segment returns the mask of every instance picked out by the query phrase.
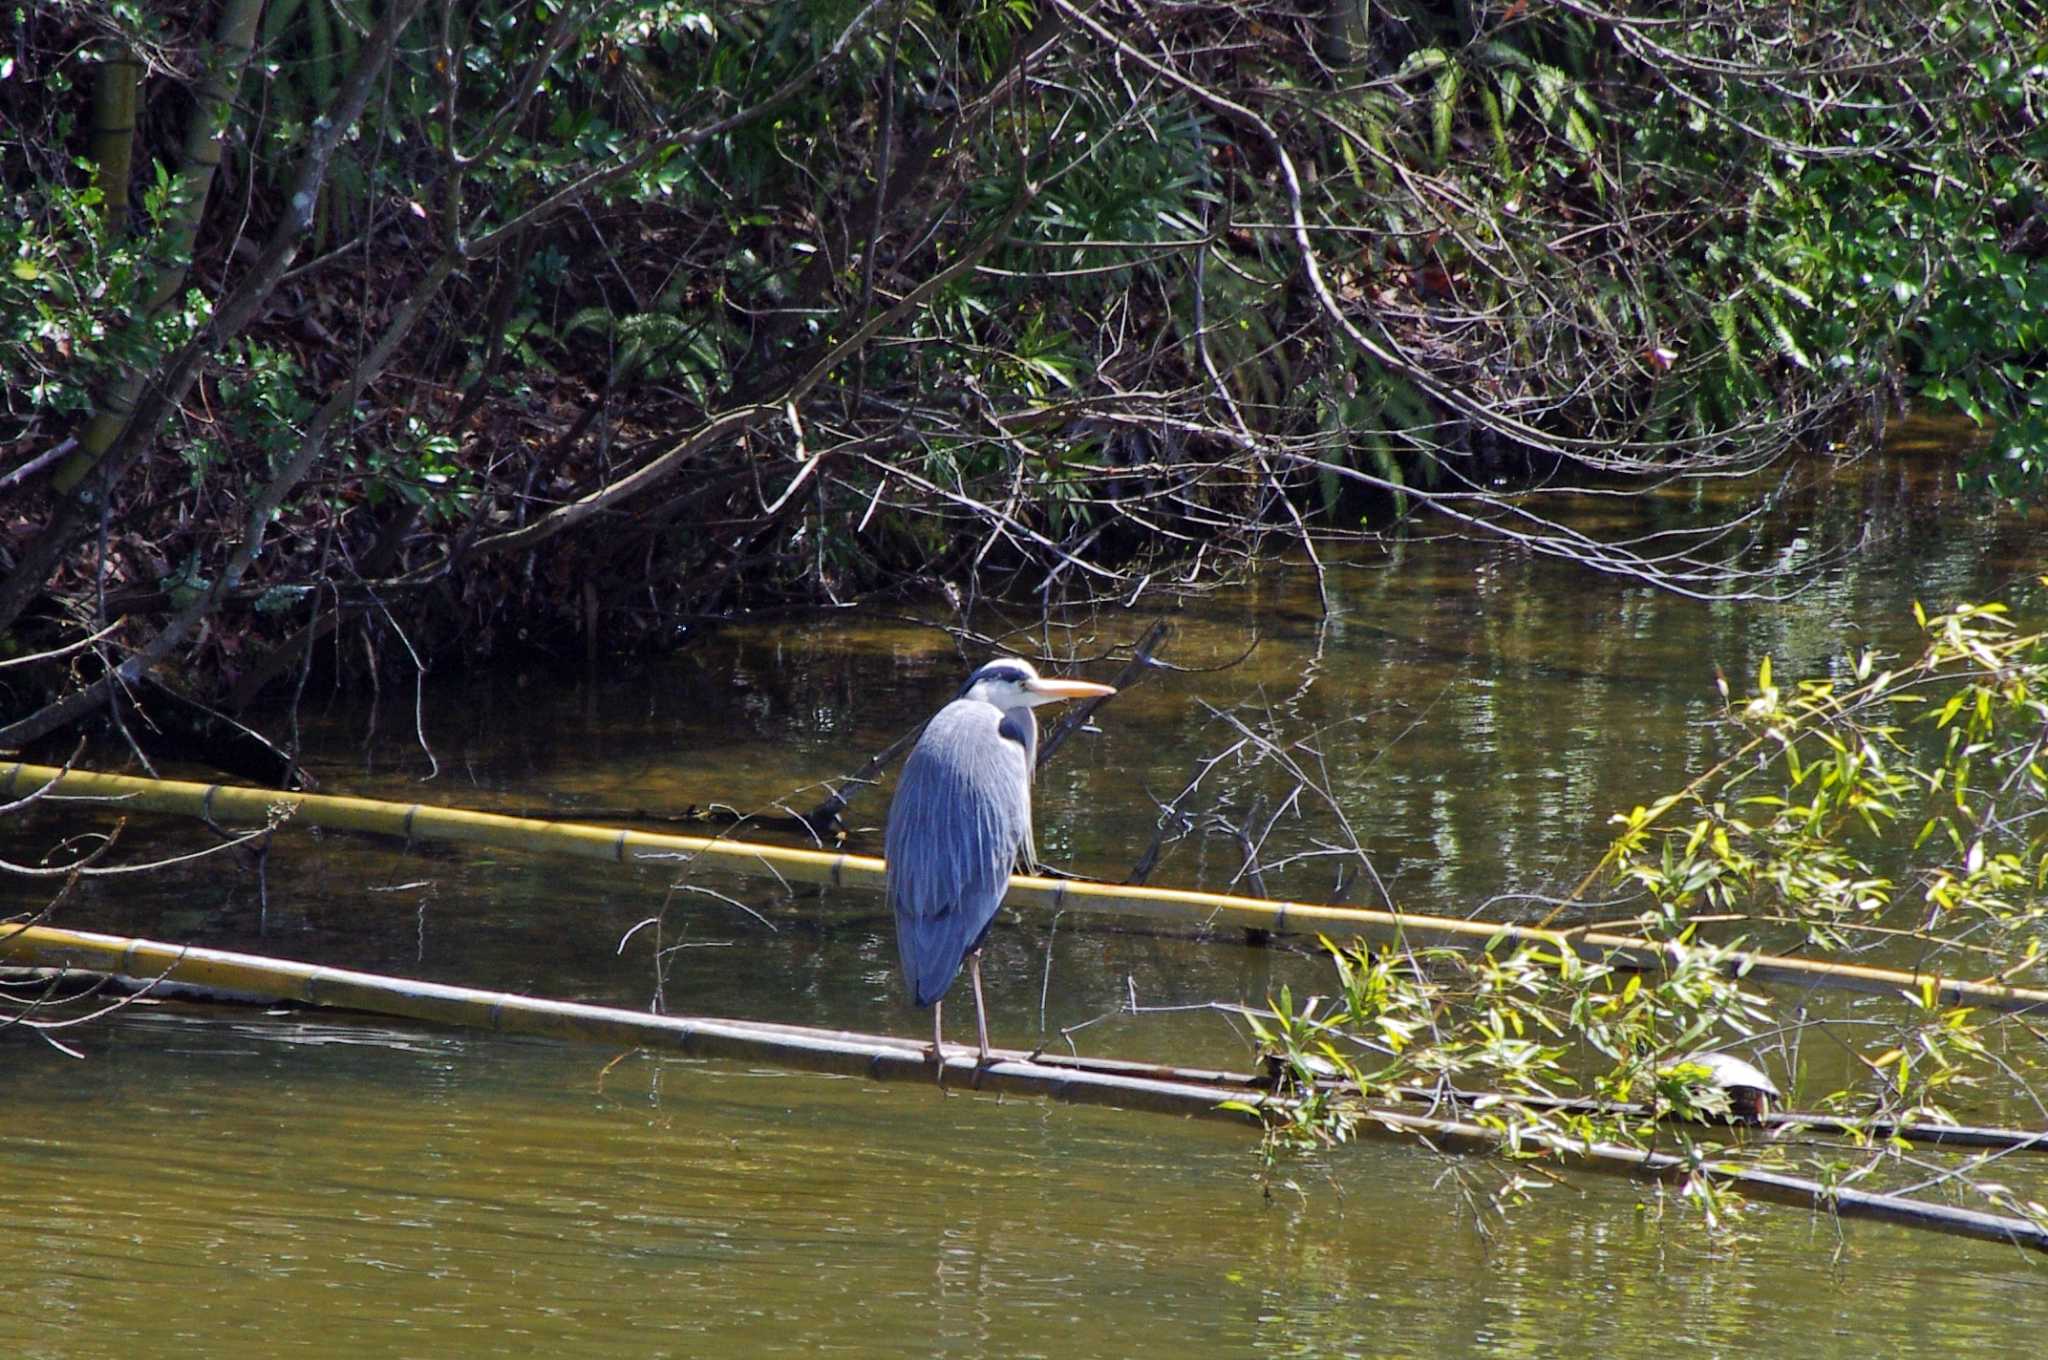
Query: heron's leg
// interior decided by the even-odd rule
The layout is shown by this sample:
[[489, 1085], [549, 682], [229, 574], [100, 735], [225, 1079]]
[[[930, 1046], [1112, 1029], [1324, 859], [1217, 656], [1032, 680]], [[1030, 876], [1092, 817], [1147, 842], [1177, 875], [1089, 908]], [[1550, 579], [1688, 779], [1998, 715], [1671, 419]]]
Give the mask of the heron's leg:
[[991, 1062], [991, 1055], [979, 968], [980, 951], [976, 950], [969, 955], [970, 972], [977, 1012], [977, 1027], [979, 1042], [979, 1064], [984, 1067]]
[[943, 1048], [943, 1033], [941, 1015], [941, 1003], [936, 1001], [933, 1003], [934, 1025], [934, 1040], [930, 1055], [935, 1068], [938, 1083], [942, 1089], [944, 1085], [945, 1063]]

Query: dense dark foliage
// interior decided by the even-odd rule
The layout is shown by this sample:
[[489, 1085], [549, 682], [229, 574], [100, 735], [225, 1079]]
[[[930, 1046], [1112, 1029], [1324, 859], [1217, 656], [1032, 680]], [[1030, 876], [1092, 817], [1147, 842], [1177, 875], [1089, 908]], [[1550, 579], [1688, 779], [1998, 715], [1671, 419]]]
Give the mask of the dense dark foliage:
[[1853, 449], [1903, 391], [1952, 400], [1990, 430], [1968, 479], [1995, 495], [2034, 499], [2048, 473], [2043, 16], [2027, 3], [1696, 3], [1631, 12], [1575, 3], [1072, 4], [1065, 0], [744, 0], [722, 5], [441, 0], [221, 0], [187, 7], [65, 2], [20, 8], [0, 79], [9, 215], [0, 225], [0, 368], [6, 372], [0, 618], [16, 654], [107, 636], [14, 681], [0, 742], [55, 731], [118, 689], [107, 669], [181, 668], [196, 689], [246, 702], [334, 642], [346, 657], [476, 654], [507, 644], [666, 642], [736, 606], [844, 598], [918, 581], [1035, 598], [1130, 597], [1161, 553], [1242, 562], [1276, 534], [1301, 542], [1358, 530], [1361, 515], [1418, 512], [1702, 595], [1771, 590], [1771, 577], [1703, 525], [1630, 546], [1597, 543], [1547, 520], [1542, 496], [1580, 485], [1739, 473], [1830, 440]]

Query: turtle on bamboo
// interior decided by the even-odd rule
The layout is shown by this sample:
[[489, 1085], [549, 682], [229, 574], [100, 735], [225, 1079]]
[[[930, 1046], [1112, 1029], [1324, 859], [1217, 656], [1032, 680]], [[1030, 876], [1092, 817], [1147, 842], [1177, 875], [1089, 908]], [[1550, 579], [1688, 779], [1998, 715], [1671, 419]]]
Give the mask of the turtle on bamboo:
[[[1778, 1087], [1759, 1067], [1727, 1053], [1701, 1051], [1659, 1065], [1656, 1071], [1659, 1084], [1675, 1083], [1693, 1091], [1717, 1092], [1725, 1096], [1728, 1122], [1759, 1124], [1783, 1097]], [[1693, 1098], [1694, 1106], [1707, 1106], [1713, 1100]]]

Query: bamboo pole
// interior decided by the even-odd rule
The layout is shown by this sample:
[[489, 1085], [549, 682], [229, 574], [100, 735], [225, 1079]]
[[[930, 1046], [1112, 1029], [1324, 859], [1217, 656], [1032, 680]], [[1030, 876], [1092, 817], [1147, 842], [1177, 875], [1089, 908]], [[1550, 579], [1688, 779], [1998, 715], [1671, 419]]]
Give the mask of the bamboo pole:
[[[937, 1075], [921, 1040], [716, 1018], [672, 1016], [461, 987], [232, 952], [44, 927], [0, 927], [0, 959], [32, 967], [94, 971], [141, 979], [159, 979], [239, 998], [258, 998], [513, 1034], [670, 1050], [689, 1057], [759, 1062], [884, 1081], [933, 1081]], [[1219, 1109], [1219, 1089], [1211, 1084], [1035, 1060], [1022, 1053], [998, 1050], [999, 1059], [977, 1073], [975, 1050], [948, 1046], [944, 1083], [988, 1091], [1046, 1095], [1059, 1100], [1255, 1122], [1257, 1117]]]
[[[735, 1020], [671, 1016], [472, 989], [230, 952], [42, 927], [0, 928], [0, 958], [39, 967], [168, 979], [209, 989], [491, 1031], [680, 1051], [686, 1056], [758, 1062], [877, 1080], [931, 1081], [937, 1074], [920, 1040]], [[2048, 1251], [2048, 1228], [2028, 1220], [1820, 1184], [1800, 1177], [1605, 1143], [1586, 1143], [1526, 1130], [1516, 1140], [1522, 1156], [1539, 1149], [1568, 1166], [1677, 1184], [1702, 1173], [1752, 1198]], [[985, 1068], [963, 1047], [945, 1056], [944, 1074], [952, 1085], [1088, 1104], [1251, 1123], [1265, 1107], [1287, 1108], [1291, 1101], [1224, 1074], [1083, 1060], [1065, 1061], [1000, 1049]], [[1506, 1142], [1501, 1132], [1475, 1124], [1371, 1105], [1358, 1128], [1366, 1135], [1425, 1139], [1442, 1151], [1495, 1152]], [[1252, 1111], [1224, 1107], [1224, 1100], [1243, 1101]]]
[[102, 54], [94, 85], [90, 159], [94, 166], [96, 185], [102, 192], [102, 215], [109, 241], [126, 235], [139, 88], [144, 67], [132, 48], [120, 43]]
[[[253, 48], [263, 0], [231, 0], [223, 6], [213, 38], [205, 48], [178, 163], [173, 169], [176, 190], [167, 209], [159, 240], [152, 242], [147, 292], [127, 324], [138, 332], [183, 293], [207, 202], [223, 156], [222, 141]], [[152, 371], [149, 367], [122, 366], [93, 394], [94, 412], [78, 436], [79, 448], [51, 477], [53, 487], [69, 494], [103, 457], [127, 424]]]
[[[532, 819], [427, 805], [140, 778], [17, 763], [0, 769], [0, 798], [27, 796], [48, 783], [55, 798], [104, 800], [137, 810], [198, 816], [265, 818], [275, 811], [315, 827], [480, 845], [631, 864], [708, 863], [735, 873], [772, 875], [783, 881], [880, 888], [886, 879], [882, 859], [854, 854]], [[1085, 911], [1287, 933], [1294, 930], [1391, 935], [1418, 942], [1481, 945], [1497, 939], [1570, 951], [1589, 961], [1608, 959], [1634, 968], [1655, 969], [1685, 957], [1688, 946], [1604, 931], [1557, 929], [1144, 886], [1118, 885], [1013, 875], [1005, 901], [1012, 906]], [[1721, 967], [1750, 980], [1896, 996], [1933, 985], [1939, 1002], [2009, 1012], [2048, 1011], [2048, 990], [1952, 978], [1937, 973], [1797, 958], [1739, 950], [1720, 953]]]

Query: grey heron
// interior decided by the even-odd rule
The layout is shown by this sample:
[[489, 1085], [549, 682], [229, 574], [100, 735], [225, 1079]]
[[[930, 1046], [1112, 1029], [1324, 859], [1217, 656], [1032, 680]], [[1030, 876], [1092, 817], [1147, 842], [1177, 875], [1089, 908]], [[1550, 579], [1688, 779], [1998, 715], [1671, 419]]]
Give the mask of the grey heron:
[[904, 766], [887, 818], [885, 845], [887, 893], [895, 918], [901, 970], [912, 1002], [934, 1010], [933, 1063], [944, 1069], [940, 1002], [966, 960], [976, 1003], [980, 1061], [991, 1057], [979, 969], [980, 948], [1002, 899], [1014, 864], [1035, 871], [1031, 803], [1038, 737], [1033, 707], [1050, 702], [1114, 694], [1113, 687], [1088, 682], [1043, 678], [1026, 662], [1005, 658], [984, 664], [971, 675], [959, 694], [930, 720]]

